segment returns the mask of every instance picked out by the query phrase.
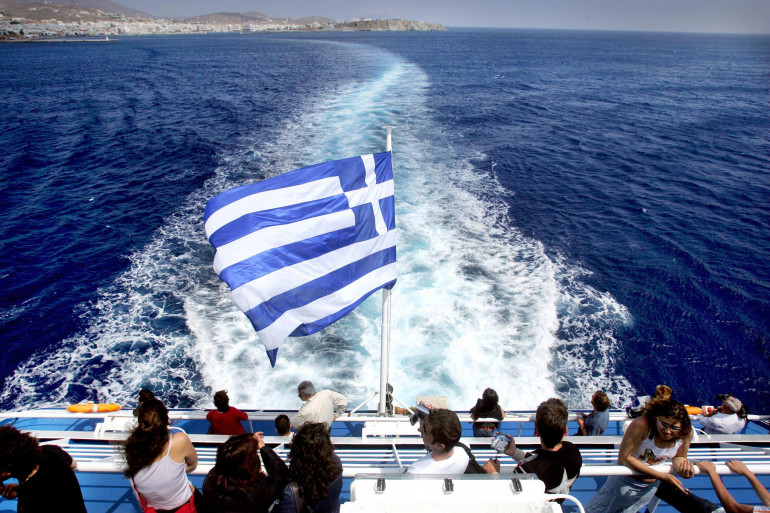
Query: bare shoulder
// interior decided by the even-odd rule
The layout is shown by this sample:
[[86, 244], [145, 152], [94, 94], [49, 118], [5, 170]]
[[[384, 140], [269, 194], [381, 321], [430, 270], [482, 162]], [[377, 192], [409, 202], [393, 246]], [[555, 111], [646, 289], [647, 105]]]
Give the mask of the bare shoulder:
[[629, 425], [625, 433], [623, 438], [636, 439], [640, 440], [644, 438], [649, 433], [650, 427], [649, 422], [646, 416], [642, 416], [633, 420]]
[[184, 461], [185, 457], [193, 446], [187, 434], [183, 432], [174, 432], [171, 437], [171, 447], [170, 454], [172, 459], [178, 462]]
[[628, 430], [634, 429], [648, 431], [650, 427], [649, 421], [647, 417], [643, 415], [633, 420], [630, 424]]
[[190, 444], [191, 442], [189, 436], [185, 432], [181, 431], [176, 431], [172, 433], [172, 446], [175, 445]]

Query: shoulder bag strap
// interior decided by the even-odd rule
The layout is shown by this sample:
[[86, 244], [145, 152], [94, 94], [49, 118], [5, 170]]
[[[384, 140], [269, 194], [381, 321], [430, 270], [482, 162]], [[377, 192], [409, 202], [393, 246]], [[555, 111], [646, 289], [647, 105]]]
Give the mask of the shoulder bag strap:
[[303, 513], [305, 510], [305, 503], [304, 498], [300, 497], [299, 492], [299, 488], [296, 482], [290, 482], [289, 485], [293, 494], [295, 502], [296, 513]]

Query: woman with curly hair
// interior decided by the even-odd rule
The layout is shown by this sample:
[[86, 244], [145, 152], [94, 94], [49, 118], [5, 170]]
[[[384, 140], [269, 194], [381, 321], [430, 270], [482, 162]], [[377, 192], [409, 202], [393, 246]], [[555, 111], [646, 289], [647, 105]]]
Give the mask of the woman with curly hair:
[[66, 511], [76, 513], [87, 513], [79, 484], [74, 471], [77, 465], [70, 455], [58, 446], [52, 445], [41, 446], [36, 438], [9, 425], [0, 426], [0, 479], [16, 478], [19, 484], [0, 485], [0, 495], [8, 499], [18, 499], [17, 509], [26, 513], [33, 513], [55, 511]]
[[[494, 389], [488, 388], [484, 390], [481, 398], [477, 400], [476, 405], [470, 411], [471, 418], [475, 421], [481, 418], [492, 418], [502, 420], [505, 416], [505, 412], [498, 402], [498, 394]], [[473, 422], [473, 437], [494, 437], [496, 431], [499, 427], [499, 422]]]
[[[265, 445], [262, 431], [254, 434], [234, 435], [218, 448], [215, 465], [206, 477], [203, 486], [203, 493], [210, 511], [214, 513], [239, 511], [253, 513], [266, 513], [270, 507], [280, 496], [289, 478], [289, 470], [281, 458], [270, 448]], [[269, 474], [265, 475], [261, 470], [260, 454]]]
[[305, 423], [295, 433], [289, 455], [290, 465], [289, 470], [290, 482], [282, 494], [280, 513], [300, 513], [311, 510], [315, 513], [338, 513], [340, 509], [339, 498], [342, 486], [342, 463], [334, 452], [327, 426], [323, 423]]
[[[197, 467], [198, 459], [196, 451], [186, 433], [180, 429], [169, 427], [168, 411], [159, 399], [148, 399], [139, 406], [137, 424], [130, 434], [124, 445], [124, 450], [127, 467], [123, 473], [129, 479], [143, 510], [153, 506], [159, 513], [170, 510], [182, 512], [207, 511], [201, 494], [190, 482], [186, 474]], [[172, 434], [170, 430], [175, 429], [179, 431]]]
[[671, 461], [675, 470], [682, 478], [691, 478], [694, 474], [694, 466], [686, 457], [693, 434], [690, 418], [684, 405], [677, 401], [669, 399], [650, 401], [644, 414], [631, 422], [623, 437], [618, 454], [618, 463], [626, 466], [643, 476], [610, 476], [604, 485], [585, 507], [586, 511], [598, 513], [635, 513], [644, 507], [652, 498], [661, 483], [681, 492], [686, 493], [681, 481], [671, 473], [657, 471], [651, 466], [664, 462]]

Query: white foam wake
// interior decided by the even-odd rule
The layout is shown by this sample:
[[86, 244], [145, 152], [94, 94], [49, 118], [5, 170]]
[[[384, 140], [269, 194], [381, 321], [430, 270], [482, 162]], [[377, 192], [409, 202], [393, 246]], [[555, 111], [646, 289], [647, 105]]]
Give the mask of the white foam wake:
[[[394, 170], [396, 185], [399, 281], [393, 291], [391, 378], [397, 398], [411, 405], [417, 395], [448, 395], [454, 408], [470, 408], [485, 387], [495, 387], [505, 408], [534, 408], [541, 400], [559, 394], [573, 407], [584, 406], [596, 386], [621, 396], [631, 396], [631, 387], [612, 370], [613, 328], [628, 321], [628, 312], [609, 295], [598, 293], [581, 282], [579, 269], [549, 259], [540, 243], [525, 237], [512, 226], [502, 199], [507, 194], [491, 176], [476, 172], [470, 161], [484, 157], [471, 149], [453, 146], [432, 120], [425, 102], [429, 79], [417, 66], [380, 50], [351, 45], [351, 53], [363, 54], [380, 65], [368, 80], [333, 86], [315, 98], [308, 99], [302, 115], [283, 121], [274, 140], [257, 142], [223, 156], [215, 177], [188, 199], [142, 251], [131, 256], [131, 267], [111, 286], [101, 292], [90, 309], [89, 328], [47, 353], [33, 356], [6, 383], [2, 398], [19, 397], [17, 404], [63, 403], [70, 387], [86, 387], [99, 393], [94, 399], [130, 403], [138, 387], [150, 386], [172, 405], [209, 405], [212, 390], [228, 389], [234, 406], [256, 408], [297, 408], [296, 385], [305, 378], [348, 395], [351, 406], [367, 398], [379, 387], [380, 297], [378, 293], [343, 320], [313, 336], [287, 340], [279, 351], [277, 367], [273, 370], [246, 317], [233, 305], [226, 285], [218, 280], [211, 267], [213, 252], [205, 240], [201, 215], [207, 199], [227, 188], [255, 180], [253, 170], [269, 170], [268, 176], [317, 162], [384, 150], [384, 125], [394, 125]], [[59, 390], [41, 395], [36, 390]]]

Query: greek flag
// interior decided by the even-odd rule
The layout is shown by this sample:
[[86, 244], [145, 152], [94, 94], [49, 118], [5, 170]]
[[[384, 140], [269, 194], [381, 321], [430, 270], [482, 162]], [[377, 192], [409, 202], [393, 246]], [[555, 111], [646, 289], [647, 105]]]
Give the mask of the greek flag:
[[215, 249], [214, 270], [231, 288], [233, 301], [247, 315], [267, 351], [271, 364], [275, 365], [278, 348], [287, 336], [303, 336], [315, 333], [346, 315], [377, 289], [393, 287], [397, 278], [393, 172], [390, 151], [327, 162], [291, 171], [261, 182], [228, 190], [210, 200], [205, 209], [205, 232]]

